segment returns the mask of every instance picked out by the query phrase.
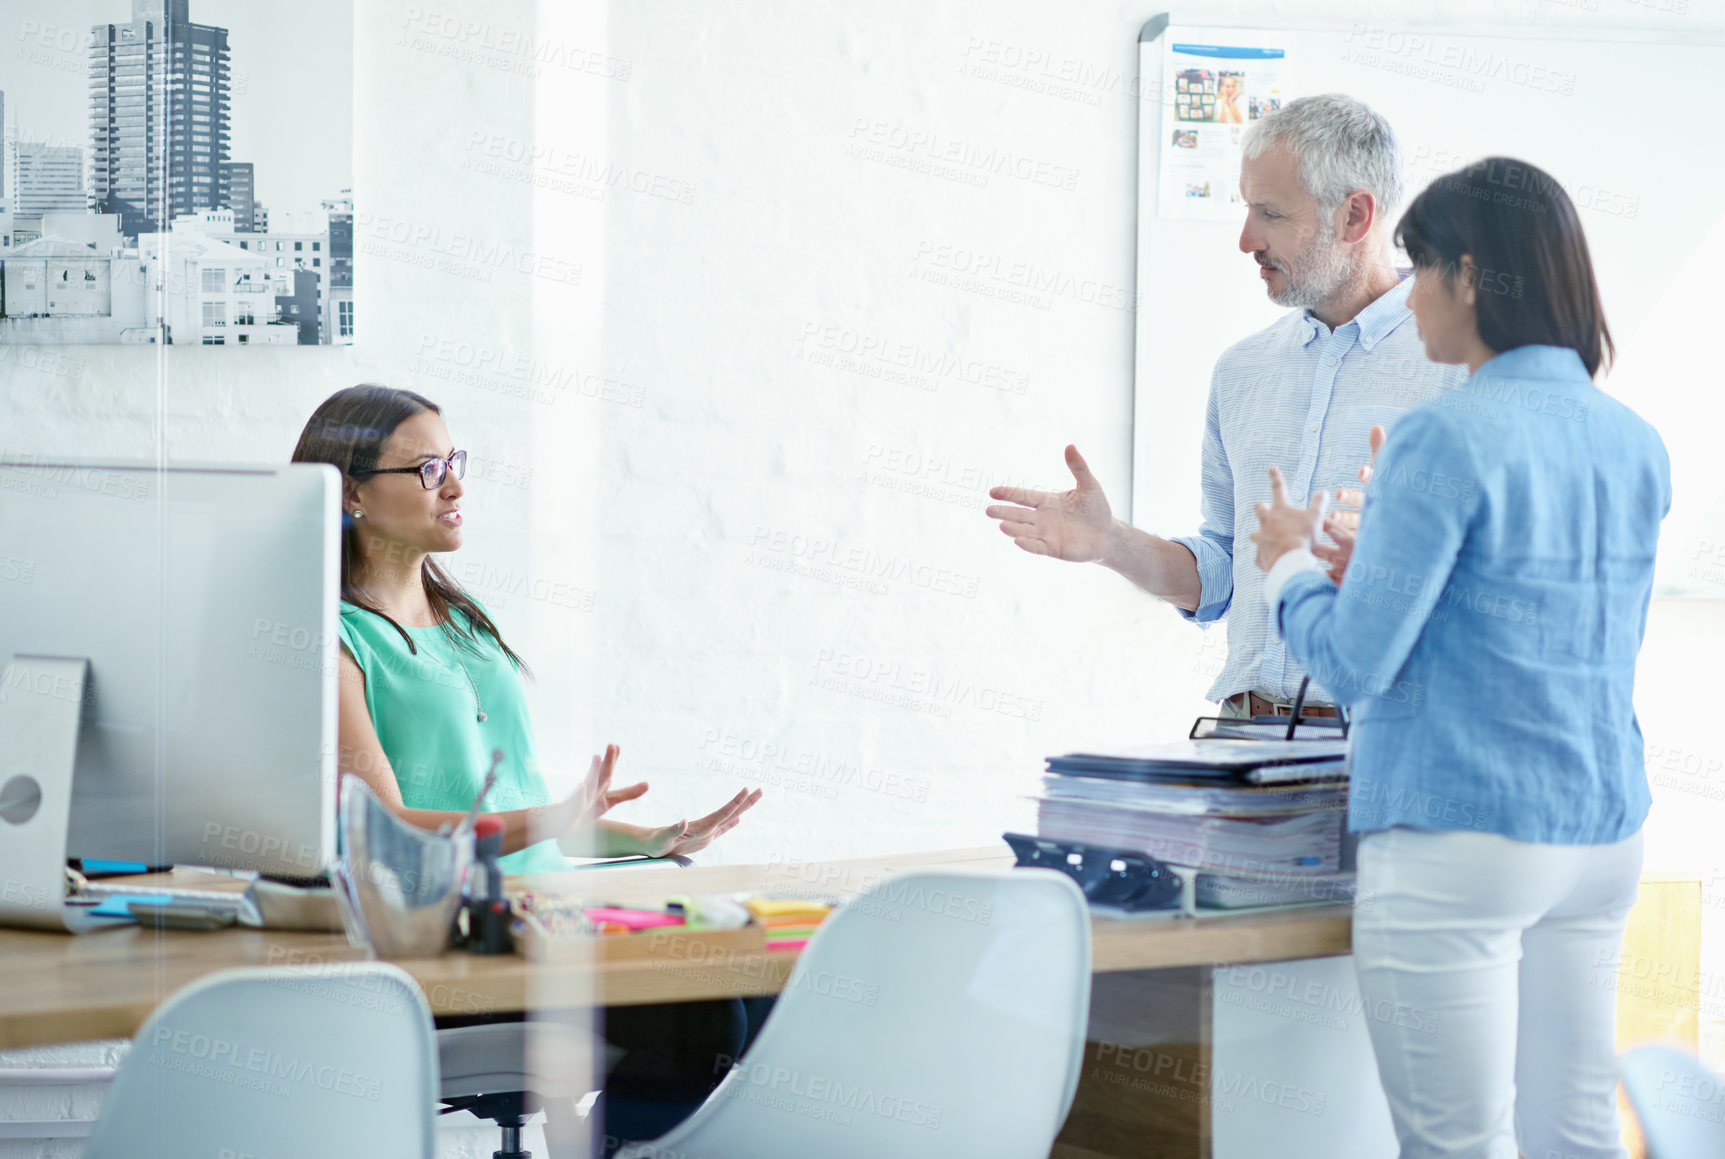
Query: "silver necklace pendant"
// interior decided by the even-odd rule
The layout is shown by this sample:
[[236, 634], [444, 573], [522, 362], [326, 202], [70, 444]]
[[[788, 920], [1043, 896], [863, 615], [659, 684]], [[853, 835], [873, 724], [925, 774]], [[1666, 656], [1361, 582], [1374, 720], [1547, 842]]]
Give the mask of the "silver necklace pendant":
[[456, 660], [468, 682], [472, 691], [475, 702], [477, 721], [483, 723], [488, 719], [477, 690], [477, 685], [463, 661], [457, 655]]

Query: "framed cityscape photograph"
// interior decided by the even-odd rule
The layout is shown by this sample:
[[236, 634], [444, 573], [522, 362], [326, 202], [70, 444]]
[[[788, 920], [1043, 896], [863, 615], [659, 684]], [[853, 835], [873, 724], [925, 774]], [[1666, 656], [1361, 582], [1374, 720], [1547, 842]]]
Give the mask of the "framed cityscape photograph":
[[0, 79], [0, 344], [344, 345], [354, 342], [352, 140], [352, 12], [350, 0], [299, 0], [288, 6], [244, 0], [11, 0], [0, 42], [11, 45]]

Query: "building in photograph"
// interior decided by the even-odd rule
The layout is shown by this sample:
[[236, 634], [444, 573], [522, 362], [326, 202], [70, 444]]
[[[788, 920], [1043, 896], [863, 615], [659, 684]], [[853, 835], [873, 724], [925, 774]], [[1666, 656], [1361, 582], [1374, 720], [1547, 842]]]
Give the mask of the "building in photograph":
[[253, 163], [230, 162], [224, 165], [227, 193], [226, 207], [232, 210], [234, 217], [234, 228], [236, 232], [253, 232], [256, 228], [256, 212], [254, 170]]
[[[302, 272], [311, 275], [312, 320], [318, 326], [318, 335], [310, 344], [328, 341], [324, 336], [332, 333], [328, 312], [330, 302], [328, 252], [328, 227], [321, 231], [272, 229], [267, 233], [236, 240], [241, 248], [258, 254], [266, 260], [277, 295], [300, 300], [303, 291], [297, 274]], [[299, 219], [291, 224], [308, 225], [307, 214], [277, 214], [278, 219]]]
[[353, 204], [350, 190], [344, 190], [340, 197], [323, 201], [321, 206], [328, 214], [329, 242], [329, 270], [325, 322], [326, 341], [335, 344], [352, 344], [354, 335], [353, 292]]
[[[232, 239], [242, 250], [259, 255], [265, 259], [278, 296], [299, 300], [301, 292], [295, 272], [306, 271], [314, 275], [315, 319], [319, 328], [318, 343], [332, 342], [336, 321], [331, 315], [330, 214], [325, 210], [275, 213], [271, 218], [267, 232]], [[345, 293], [351, 302], [351, 285]]]
[[290, 293], [276, 295], [275, 302], [283, 323], [298, 326], [298, 345], [319, 345], [320, 317], [321, 313], [318, 298], [317, 279], [311, 270], [295, 269], [290, 274]]
[[7, 256], [13, 244], [14, 217], [8, 192], [12, 181], [9, 175], [10, 163], [10, 143], [7, 136], [5, 113], [5, 92], [0, 90], [0, 257]]
[[118, 256], [123, 245], [118, 214], [96, 214], [80, 211], [61, 211], [44, 214], [42, 218], [43, 235], [73, 240], [86, 246], [103, 257]]
[[[196, 233], [237, 247], [240, 251], [258, 258], [271, 284], [271, 294], [295, 302], [297, 309], [303, 309], [302, 288], [295, 273], [303, 271], [312, 275], [311, 319], [318, 328], [309, 344], [329, 343], [338, 320], [331, 308], [330, 212], [326, 210], [276, 213], [271, 229], [262, 233], [243, 233], [238, 230], [237, 213], [228, 209], [215, 209], [180, 215], [173, 223], [174, 233]], [[351, 210], [348, 215], [349, 248], [351, 252]], [[304, 325], [307, 316], [296, 316], [295, 325]], [[351, 285], [345, 293], [351, 303]]]
[[111, 315], [112, 257], [101, 255], [79, 241], [49, 235], [19, 247], [6, 259], [4, 271], [5, 306], [7, 317], [102, 317]]
[[143, 234], [138, 239], [138, 264], [144, 277], [147, 324], [163, 326], [167, 342], [181, 344], [223, 345], [292, 344], [298, 340], [298, 325], [280, 322], [267, 264], [259, 257], [225, 241], [186, 228], [169, 232]]
[[84, 171], [85, 155], [82, 147], [48, 144], [43, 142], [17, 141], [13, 143], [14, 171], [12, 201], [14, 212], [21, 216], [36, 216], [53, 211], [83, 212], [88, 208]]
[[167, 217], [228, 204], [230, 77], [227, 29], [190, 23], [186, 0], [132, 0], [131, 22], [94, 25], [89, 50], [92, 167], [90, 196], [97, 211], [119, 213], [126, 236], [159, 231], [167, 224], [157, 218], [165, 198]]
[[[107, 232], [96, 247], [77, 239], [51, 233], [33, 241], [12, 247], [0, 261], [0, 343], [49, 344], [115, 343], [149, 341], [151, 329], [145, 318], [143, 280], [138, 274], [136, 259], [117, 247], [117, 222], [111, 217], [85, 216], [105, 229], [85, 232]], [[50, 226], [79, 215], [46, 215]]]

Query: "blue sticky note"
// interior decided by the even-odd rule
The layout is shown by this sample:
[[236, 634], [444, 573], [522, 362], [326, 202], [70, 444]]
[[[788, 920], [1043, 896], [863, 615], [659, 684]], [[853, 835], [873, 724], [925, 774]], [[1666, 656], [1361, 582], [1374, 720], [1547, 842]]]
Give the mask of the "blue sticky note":
[[139, 874], [147, 872], [150, 867], [143, 863], [85, 858], [81, 860], [82, 870], [87, 874]]
[[172, 899], [165, 895], [137, 894], [118, 894], [108, 896], [97, 906], [88, 911], [94, 917], [118, 919], [134, 919], [127, 906], [134, 902], [142, 902], [159, 905], [172, 904]]

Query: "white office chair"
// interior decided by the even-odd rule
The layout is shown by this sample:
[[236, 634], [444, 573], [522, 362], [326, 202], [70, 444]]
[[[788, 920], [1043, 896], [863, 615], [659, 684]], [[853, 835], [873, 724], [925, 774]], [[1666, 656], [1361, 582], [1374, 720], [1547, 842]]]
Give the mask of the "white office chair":
[[[530, 1154], [523, 1147], [523, 1127], [536, 1112], [544, 1111], [547, 1142], [556, 1152], [573, 1151], [582, 1145], [577, 1137], [585, 1132], [585, 1125], [577, 1122], [575, 1106], [624, 1053], [595, 1036], [583, 1019], [569, 1026], [554, 1018], [540, 1021], [508, 1020], [437, 1030], [436, 1035], [440, 1067], [440, 1097], [445, 1113], [464, 1111], [498, 1125], [502, 1144], [492, 1159], [519, 1159]], [[660, 858], [639, 857], [581, 860], [571, 871], [692, 865], [691, 859], [678, 854]], [[580, 858], [575, 837], [566, 837], [559, 844], [570, 857]], [[528, 1060], [530, 1038], [534, 1059]]]
[[384, 963], [356, 963], [338, 967], [232, 969], [211, 974], [172, 994], [138, 1031], [91, 1137], [84, 1159], [180, 1159], [192, 1155], [314, 1156], [319, 1155], [415, 1156], [432, 1159], [437, 1079], [431, 1015], [418, 986], [400, 968]]
[[975, 1154], [997, 1159], [1045, 1159], [1072, 1103], [1082, 1059], [1090, 994], [1090, 924], [1085, 898], [1072, 880], [1056, 871], [914, 872], [887, 878], [830, 916], [804, 951], [756, 1042], [696, 1114], [664, 1137], [620, 1151], [619, 1159], [696, 1156], [706, 1159], [917, 1159]]
[[533, 1114], [544, 1110], [546, 1139], [554, 1154], [579, 1152], [586, 1129], [575, 1113], [576, 1104], [594, 1087], [601, 1072], [622, 1053], [600, 1041], [581, 1018], [568, 1022], [555, 1018], [531, 1021], [509, 1021], [437, 1030], [435, 1039], [439, 1057], [439, 1098], [445, 1105], [442, 1113], [464, 1111], [495, 1123], [501, 1131], [501, 1145], [493, 1159], [524, 1159], [531, 1154], [523, 1148], [522, 1130]]
[[1626, 1052], [1618, 1058], [1620, 1078], [1642, 1128], [1648, 1159], [1718, 1159], [1725, 1154], [1725, 1081], [1710, 1073], [1695, 1057], [1669, 1046], [1644, 1046]]

